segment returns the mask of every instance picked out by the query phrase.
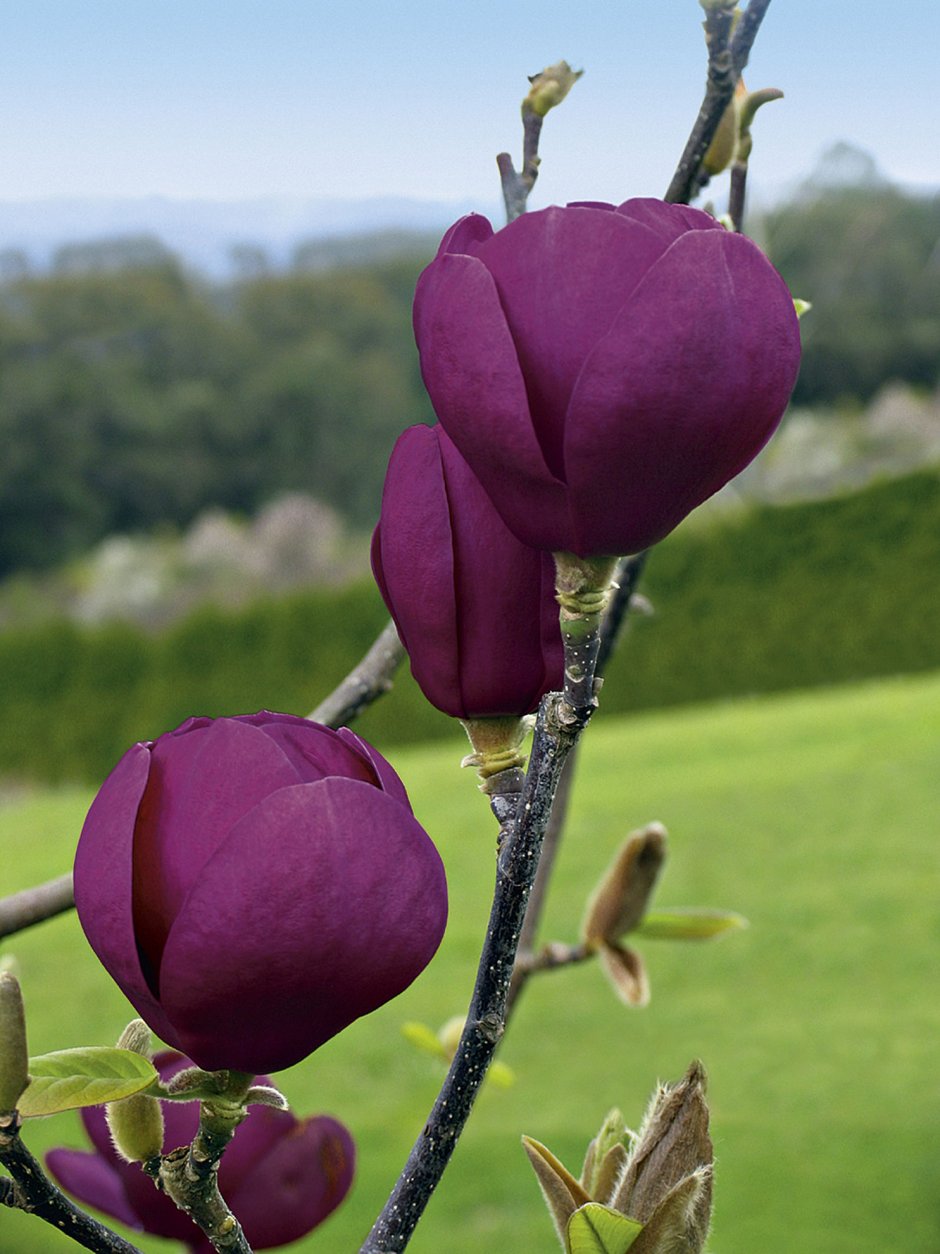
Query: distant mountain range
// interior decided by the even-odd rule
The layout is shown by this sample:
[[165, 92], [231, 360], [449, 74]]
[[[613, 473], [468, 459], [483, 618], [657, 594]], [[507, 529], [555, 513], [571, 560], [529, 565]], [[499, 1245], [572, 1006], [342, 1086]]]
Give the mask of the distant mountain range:
[[350, 237], [366, 235], [384, 238], [386, 251], [401, 251], [411, 236], [436, 237], [461, 214], [476, 210], [499, 219], [499, 206], [399, 198], [302, 200], [271, 197], [232, 201], [178, 200], [159, 195], [137, 198], [57, 198], [18, 202], [0, 201], [0, 264], [6, 270], [24, 262], [45, 269], [62, 246], [119, 238], [155, 237], [191, 266], [214, 277], [226, 276], [238, 265], [269, 263], [277, 268], [289, 262], [297, 246], [302, 244], [309, 263], [316, 264], [317, 244], [325, 265]]

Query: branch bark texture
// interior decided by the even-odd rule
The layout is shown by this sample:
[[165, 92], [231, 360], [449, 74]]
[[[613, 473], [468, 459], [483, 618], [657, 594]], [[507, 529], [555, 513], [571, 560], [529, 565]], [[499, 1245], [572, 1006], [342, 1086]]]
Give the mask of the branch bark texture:
[[526, 107], [523, 111], [523, 163], [521, 171], [516, 171], [509, 153], [504, 152], [497, 155], [497, 165], [499, 170], [507, 221], [512, 222], [526, 211], [527, 200], [537, 180], [540, 160], [538, 153], [539, 142], [544, 118]]
[[709, 59], [706, 92], [696, 120], [664, 198], [667, 202], [688, 204], [698, 192], [702, 161], [713, 139], [725, 110], [732, 98], [736, 84], [747, 63], [754, 40], [771, 0], [751, 0], [731, 36], [733, 4], [707, 9], [705, 25]]
[[350, 723], [376, 700], [392, 688], [392, 677], [406, 654], [398, 636], [394, 623], [390, 620], [360, 662], [322, 702], [307, 716], [312, 720], [335, 729]]
[[0, 939], [69, 910], [74, 904], [71, 872], [44, 883], [27, 889], [0, 900]]
[[141, 1254], [140, 1250], [75, 1206], [46, 1176], [41, 1165], [24, 1145], [19, 1135], [19, 1117], [13, 1112], [0, 1115], [0, 1160], [11, 1176], [10, 1180], [0, 1178], [0, 1203], [38, 1216], [80, 1245], [96, 1254]]
[[496, 815], [509, 811], [502, 823], [494, 898], [466, 1025], [445, 1083], [392, 1193], [359, 1254], [387, 1254], [404, 1250], [451, 1156], [505, 1028], [507, 1000], [524, 915], [561, 770], [593, 710], [591, 706], [576, 712], [576, 720], [571, 722], [571, 708], [560, 694], [551, 694], [543, 700], [536, 723], [529, 769], [515, 808], [506, 798], [493, 798]]

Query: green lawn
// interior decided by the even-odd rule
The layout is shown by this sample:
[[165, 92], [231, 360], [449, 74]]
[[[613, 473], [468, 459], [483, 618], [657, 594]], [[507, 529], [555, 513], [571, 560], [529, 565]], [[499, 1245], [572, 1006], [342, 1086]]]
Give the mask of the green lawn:
[[[614, 1001], [598, 971], [587, 966], [538, 978], [527, 992], [501, 1055], [519, 1074], [514, 1089], [485, 1091], [448, 1174], [410, 1247], [418, 1254], [553, 1250], [555, 1241], [518, 1139], [526, 1131], [574, 1165], [610, 1104], [637, 1120], [656, 1077], [677, 1078], [692, 1057], [701, 1056], [709, 1071], [717, 1165], [717, 1210], [711, 1247], [716, 1254], [935, 1254], [940, 1248], [940, 1094], [936, 1079], [940, 1033], [938, 833], [940, 829], [940, 676], [922, 676], [833, 690], [618, 719], [599, 717], [586, 738], [571, 825], [547, 919], [548, 936], [573, 939], [587, 892], [628, 829], [656, 818], [671, 831], [671, 854], [657, 904], [700, 904], [738, 909], [752, 920], [748, 932], [711, 945], [645, 944], [654, 997], [645, 1011], [629, 1011]], [[469, 774], [455, 769], [463, 747], [457, 740], [440, 747], [403, 751], [395, 756], [420, 818], [443, 850], [451, 888], [451, 922], [440, 956], [410, 992], [280, 1078], [297, 1110], [327, 1109], [349, 1122], [361, 1150], [357, 1184], [346, 1208], [296, 1250], [353, 1252], [381, 1204], [437, 1089], [436, 1064], [409, 1050], [398, 1031], [406, 1018], [437, 1024], [465, 1007], [487, 904], [495, 828]], [[114, 1039], [130, 1014], [126, 1004], [87, 950], [73, 915], [12, 938], [28, 1006], [33, 1052]], [[0, 809], [3, 892], [58, 873], [67, 865], [90, 794], [78, 791], [34, 795]], [[33, 1254], [78, 1248], [38, 1221], [5, 1211], [0, 1216], [0, 1250]], [[28, 1128], [31, 1147], [81, 1143], [75, 1119], [63, 1115]], [[169, 1244], [141, 1239], [143, 1249], [170, 1253]]]

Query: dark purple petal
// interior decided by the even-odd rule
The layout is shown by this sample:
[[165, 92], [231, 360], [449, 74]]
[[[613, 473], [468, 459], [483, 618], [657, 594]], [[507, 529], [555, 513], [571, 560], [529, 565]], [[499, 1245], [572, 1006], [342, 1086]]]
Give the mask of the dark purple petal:
[[404, 432], [397, 441], [390, 460], [383, 491], [381, 521], [376, 531], [373, 559], [379, 585], [409, 657], [416, 681], [433, 705], [458, 718], [463, 710], [457, 642], [459, 626], [450, 512], [441, 468], [439, 444], [433, 429], [417, 425]]
[[296, 1063], [350, 1023], [398, 994], [416, 978], [438, 948], [446, 920], [446, 888], [442, 863], [428, 836], [398, 802], [374, 787], [351, 780], [334, 778], [283, 789], [264, 800], [234, 828], [225, 844], [206, 866], [176, 919], [167, 942], [161, 974], [161, 1002], [188, 1054], [205, 1069], [231, 1068], [253, 1072], [275, 1071]]
[[483, 215], [471, 213], [458, 220], [444, 235], [438, 249], [438, 255], [446, 253], [473, 254], [482, 243], [493, 236], [493, 229], [488, 219]]
[[474, 474], [445, 433], [436, 429], [452, 523], [458, 615], [458, 648], [464, 718], [527, 714], [533, 711], [546, 691], [560, 687], [563, 679], [563, 651], [554, 592], [554, 562], [550, 555], [521, 544], [506, 527]]
[[686, 205], [674, 205], [652, 198], [634, 198], [623, 203], [615, 209], [617, 213], [654, 231], [666, 247], [690, 230], [725, 230], [721, 223], [709, 214]]
[[275, 1247], [297, 1240], [322, 1222], [342, 1201], [351, 1186], [355, 1164], [355, 1147], [349, 1132], [341, 1123], [327, 1116], [316, 1116], [299, 1123], [277, 1140], [236, 1190], [223, 1193], [243, 1225], [249, 1243], [256, 1249]]
[[149, 778], [134, 826], [134, 928], [142, 955], [150, 964], [148, 975], [152, 991], [158, 994], [160, 957], [172, 922], [204, 863], [215, 853], [234, 824], [262, 798], [278, 788], [299, 782], [301, 778], [291, 761], [264, 729], [239, 719], [223, 718], [184, 734], [161, 736], [152, 749]]
[[[253, 1104], [249, 1109], [249, 1115], [239, 1127], [234, 1138], [226, 1150], [220, 1165], [220, 1189], [233, 1206], [232, 1199], [243, 1182], [250, 1180], [259, 1163], [282, 1140], [296, 1130], [300, 1123], [293, 1113]], [[263, 1083], [265, 1078], [259, 1078], [257, 1083]]]
[[623, 215], [594, 208], [553, 208], [520, 217], [481, 246], [476, 255], [492, 274], [524, 378], [532, 421], [547, 465], [557, 479], [566, 480], [564, 460], [564, 420], [572, 391], [585, 358], [609, 328], [634, 287], [662, 253], [665, 245], [657, 233]]
[[[437, 251], [436, 260], [447, 254], [473, 255], [486, 239], [493, 235], [493, 227], [483, 215], [469, 214], [457, 221], [444, 235]], [[428, 328], [427, 323], [434, 305], [435, 280], [436, 272], [433, 262], [419, 278], [413, 309], [413, 322], [416, 341], [420, 345]]]
[[115, 1167], [123, 1161], [115, 1150], [106, 1121], [104, 1105], [81, 1108], [79, 1114], [86, 1133], [95, 1149], [108, 1163]]
[[[558, 685], [562, 675], [562, 651], [553, 592], [553, 563], [549, 556], [521, 544], [506, 527], [477, 478], [441, 428], [416, 427], [402, 434], [394, 450], [386, 478], [381, 521], [374, 538], [373, 563], [381, 590], [409, 654], [413, 673], [430, 702], [453, 717], [468, 718], [526, 714], [535, 708], [544, 692]], [[552, 625], [551, 633], [541, 634], [546, 618]]]
[[769, 263], [749, 240], [722, 230], [687, 232], [648, 274], [606, 337], [586, 362], [568, 412], [566, 456], [574, 513], [578, 521], [577, 553], [635, 552], [661, 539], [688, 513], [743, 468], [767, 441], [781, 418], [800, 362], [798, 327], [788, 291]]
[[46, 1167], [57, 1183], [81, 1202], [94, 1208], [132, 1228], [140, 1230], [142, 1226], [126, 1195], [122, 1181], [116, 1170], [97, 1153], [58, 1148], [49, 1151], [45, 1156]]
[[371, 745], [348, 728], [339, 728], [337, 734], [352, 750], [365, 758], [373, 770], [377, 785], [390, 796], [397, 800], [412, 814], [412, 807], [403, 783], [389, 762]]
[[[375, 784], [377, 779], [368, 758], [350, 749], [342, 737], [332, 729], [302, 718], [286, 719], [272, 720], [260, 727], [264, 734], [276, 743], [294, 767], [300, 782], [311, 782], [333, 775], [341, 775]], [[278, 785], [272, 784], [271, 792]]]
[[132, 907], [133, 864], [133, 834], [141, 799], [147, 784], [152, 750], [140, 743], [130, 748], [107, 778], [89, 810], [78, 846], [74, 868], [75, 900], [80, 923], [93, 950], [143, 1018], [168, 1044], [177, 1044], [170, 1025], [147, 983], [138, 954]]
[[[560, 537], [567, 534], [566, 498], [563, 484], [555, 480], [549, 470], [531, 423], [524, 380], [492, 277], [477, 258], [447, 255], [432, 263], [420, 278], [416, 295], [416, 333], [425, 383], [441, 425], [471, 466], [514, 534], [525, 540], [517, 525], [534, 510], [540, 519], [553, 518]], [[563, 541], [554, 547], [567, 547]]]

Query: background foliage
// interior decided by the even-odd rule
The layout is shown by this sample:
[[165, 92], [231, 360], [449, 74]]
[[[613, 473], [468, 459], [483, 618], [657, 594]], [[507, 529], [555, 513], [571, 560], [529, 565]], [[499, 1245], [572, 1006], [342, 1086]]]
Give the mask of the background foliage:
[[[654, 602], [654, 617], [632, 619], [631, 638], [611, 663], [600, 714], [847, 681], [939, 667], [940, 475], [923, 471], [840, 498], [780, 507], [763, 506], [705, 528], [686, 525], [656, 549], [644, 586]], [[51, 780], [100, 780], [128, 745], [174, 726], [192, 714], [240, 713], [265, 707], [306, 714], [361, 657], [386, 619], [375, 587], [366, 584], [258, 602], [236, 613], [208, 607], [155, 636], [121, 623], [90, 630], [64, 621], [0, 634], [0, 673], [5, 676], [4, 718], [0, 724], [0, 772]], [[376, 703], [357, 726], [381, 747], [447, 735], [450, 721], [431, 708], [403, 670], [393, 700]]]
[[[22, 567], [44, 568], [77, 554], [110, 533], [185, 525], [209, 505], [252, 514], [278, 492], [303, 488], [335, 507], [355, 526], [370, 529], [376, 515], [388, 452], [404, 426], [431, 419], [410, 330], [410, 307], [416, 275], [432, 254], [426, 235], [338, 242], [330, 255], [314, 244], [299, 248], [286, 272], [242, 267], [230, 282], [210, 286], [154, 240], [109, 240], [62, 248], [46, 274], [7, 260], [0, 302], [0, 576]], [[804, 321], [805, 354], [795, 401], [825, 406], [859, 404], [889, 378], [935, 388], [940, 367], [940, 199], [908, 194], [869, 175], [848, 185], [817, 179], [754, 228], [796, 295], [813, 301], [813, 315]]]

